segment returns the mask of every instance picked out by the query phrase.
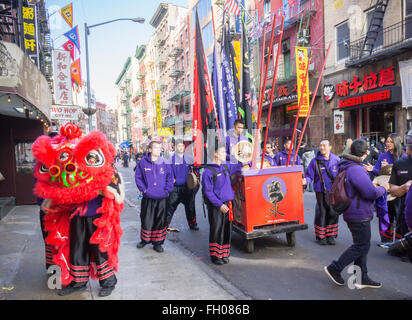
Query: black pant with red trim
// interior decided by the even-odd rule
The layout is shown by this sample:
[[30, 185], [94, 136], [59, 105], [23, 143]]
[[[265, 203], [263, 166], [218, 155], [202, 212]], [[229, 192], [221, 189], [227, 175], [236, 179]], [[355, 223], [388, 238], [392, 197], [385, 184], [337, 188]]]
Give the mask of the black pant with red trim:
[[[209, 243], [209, 251], [211, 257], [224, 258], [228, 258], [230, 254], [230, 250], [232, 230], [232, 223], [229, 219], [229, 214], [221, 213], [220, 208], [207, 204], [208, 213], [208, 217], [210, 226]], [[223, 203], [228, 206], [228, 202]]]
[[167, 198], [159, 199], [152, 199], [143, 197], [141, 204], [141, 231], [140, 235], [142, 243], [151, 243], [154, 245], [160, 245], [164, 243], [166, 235], [166, 228]]
[[101, 217], [101, 213], [96, 215], [88, 217], [76, 215], [71, 219], [70, 226], [70, 273], [73, 278], [71, 285], [75, 287], [85, 286], [88, 281], [90, 273], [90, 268], [91, 258], [95, 262], [97, 269], [97, 275], [101, 287], [114, 287], [117, 282], [114, 269], [109, 266], [107, 253], [102, 252], [98, 249], [98, 245], [90, 244], [90, 239], [97, 228], [93, 223], [95, 219]]
[[338, 222], [339, 218], [338, 214], [334, 213], [328, 204], [326, 200], [325, 193], [321, 192], [316, 192], [316, 198], [317, 202], [315, 210], [315, 218], [314, 223], [316, 238], [317, 240], [324, 239], [327, 237], [331, 237], [336, 238], [338, 234]]
[[47, 239], [48, 233], [49, 232], [45, 231], [44, 220], [44, 216], [47, 214], [42, 210], [40, 208], [40, 223], [42, 234], [44, 240], [45, 248], [45, 262], [46, 270], [48, 270], [50, 266], [54, 264], [52, 260], [53, 256], [53, 247], [45, 242], [46, 237]]
[[196, 194], [200, 187], [190, 190], [186, 185], [180, 186], [175, 185], [172, 191], [169, 195], [168, 200], [167, 210], [166, 225], [169, 226], [176, 210], [179, 204], [182, 202], [185, 208], [186, 217], [189, 227], [197, 226], [196, 216], [195, 203], [195, 198]]

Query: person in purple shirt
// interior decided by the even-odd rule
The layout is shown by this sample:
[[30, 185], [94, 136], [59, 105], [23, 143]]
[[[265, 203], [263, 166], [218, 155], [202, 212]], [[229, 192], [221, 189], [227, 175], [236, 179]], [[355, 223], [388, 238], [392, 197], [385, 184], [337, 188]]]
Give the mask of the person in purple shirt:
[[331, 189], [334, 179], [338, 173], [338, 165], [340, 158], [331, 152], [332, 147], [328, 139], [324, 139], [320, 142], [319, 151], [314, 159], [312, 159], [306, 171], [305, 177], [307, 185], [313, 182], [316, 195], [317, 204], [316, 204], [314, 225], [316, 238], [317, 242], [322, 245], [335, 245], [335, 239], [338, 233], [338, 223], [339, 217], [330, 207], [327, 202], [327, 194]]
[[328, 266], [324, 267], [325, 272], [336, 285], [344, 286], [344, 281], [341, 274], [344, 268], [353, 262], [355, 266], [359, 267], [361, 272], [361, 281], [354, 284], [357, 289], [368, 288], [381, 288], [381, 283], [371, 280], [368, 275], [367, 262], [367, 256], [370, 248], [371, 232], [371, 221], [374, 215], [374, 201], [382, 196], [386, 196], [386, 192], [390, 189], [389, 183], [384, 183], [380, 186], [376, 187], [371, 181], [368, 173], [362, 163], [367, 155], [368, 146], [367, 142], [361, 139], [356, 139], [352, 144], [350, 150], [350, 154], [344, 154], [343, 159], [339, 164], [338, 168], [339, 172], [346, 171], [345, 189], [348, 197], [352, 199], [350, 206], [343, 213], [343, 219], [347, 224], [352, 235], [353, 241], [353, 245], [346, 250], [338, 259], [334, 261]]
[[231, 175], [232, 175], [242, 170], [242, 163], [232, 164], [226, 161], [226, 149], [225, 144], [218, 144], [213, 155], [213, 163], [207, 165], [202, 176], [202, 189], [208, 212], [208, 218], [210, 226], [209, 243], [209, 250], [212, 262], [219, 265], [229, 262], [230, 248], [231, 243], [232, 223], [230, 220], [230, 203], [234, 197], [234, 191], [231, 184]]
[[[274, 159], [276, 167], [277, 166], [286, 166], [289, 152], [291, 145], [291, 139], [287, 138], [284, 142], [284, 149], [282, 149], [279, 153], [275, 155]], [[295, 163], [293, 163], [294, 153], [293, 149], [290, 158], [289, 165], [301, 165], [301, 160], [299, 156], [298, 154]]]
[[242, 133], [244, 129], [244, 124], [242, 120], [235, 120], [233, 128], [234, 129], [228, 130], [228, 134], [226, 137], [226, 160], [231, 162], [232, 164], [236, 164], [239, 162], [238, 161], [231, 153], [232, 148], [239, 142], [242, 141], [248, 141], [247, 137], [242, 134]]
[[136, 168], [135, 175], [135, 181], [138, 188], [143, 193], [143, 198], [141, 204], [141, 241], [137, 244], [137, 248], [141, 248], [152, 242], [154, 250], [160, 253], [164, 251], [162, 246], [166, 236], [166, 230], [167, 198], [169, 194], [173, 189], [174, 181], [173, 172], [170, 165], [166, 160], [160, 156], [162, 149], [160, 141], [151, 141], [148, 148], [148, 152], [146, 156], [140, 160]]
[[[264, 159], [268, 161], [270, 164], [270, 166], [275, 166], [275, 162], [273, 156], [272, 149], [273, 151], [271, 143], [267, 143], [266, 145]], [[261, 145], [262, 149], [262, 153], [263, 151], [263, 147], [264, 143], [263, 141]]]
[[[191, 170], [191, 167], [194, 163], [194, 159], [189, 154], [185, 153], [185, 146], [182, 140], [177, 140], [175, 143], [175, 152], [171, 159], [171, 164], [174, 175], [175, 182], [174, 183], [174, 187], [168, 198], [168, 205], [166, 222], [168, 229], [175, 212], [179, 204], [183, 203], [189, 228], [192, 230], [199, 230], [196, 220], [195, 198], [200, 186], [199, 186], [194, 189], [189, 189], [187, 185], [187, 177]], [[169, 229], [172, 231], [179, 231], [176, 229]]]
[[[365, 165], [365, 167], [368, 171], [373, 173], [374, 176], [378, 176], [382, 168], [388, 165], [393, 165], [395, 161], [407, 156], [403, 150], [402, 144], [400, 136], [395, 133], [388, 135], [386, 140], [386, 144], [387, 152], [381, 154], [379, 157], [377, 162], [374, 166], [370, 165]], [[387, 243], [392, 241], [394, 229], [393, 231], [392, 225], [398, 213], [400, 206], [400, 197], [395, 199], [387, 202], [388, 211], [387, 216], [378, 216], [379, 220], [379, 229], [382, 243]]]

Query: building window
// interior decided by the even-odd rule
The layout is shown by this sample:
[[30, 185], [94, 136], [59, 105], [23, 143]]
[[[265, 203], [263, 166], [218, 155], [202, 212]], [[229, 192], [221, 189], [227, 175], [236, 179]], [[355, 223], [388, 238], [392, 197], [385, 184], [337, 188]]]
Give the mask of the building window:
[[349, 22], [347, 21], [337, 26], [336, 27], [336, 42], [337, 46], [336, 61], [340, 62], [349, 57], [350, 53], [349, 47], [350, 41], [350, 37]]
[[264, 16], [268, 15], [269, 13], [270, 15], [271, 9], [271, 0], [265, 0], [264, 3]]
[[405, 27], [405, 39], [407, 39], [412, 38], [412, 1], [408, 0], [405, 0], [405, 6], [404, 4], [405, 11], [404, 9]]
[[285, 79], [289, 79], [292, 75], [291, 55], [290, 44], [290, 38], [283, 40], [282, 43], [282, 48], [281, 48], [283, 56], [284, 70], [284, 75]]
[[209, 48], [213, 43], [213, 26], [212, 22], [209, 22], [202, 30], [202, 38], [205, 52], [207, 48]]
[[[375, 50], [383, 45], [383, 24], [382, 24], [379, 30], [378, 36], [375, 43], [374, 48]], [[369, 30], [369, 28], [372, 18], [374, 10], [374, 8], [366, 13], [367, 25], [367, 30]]]

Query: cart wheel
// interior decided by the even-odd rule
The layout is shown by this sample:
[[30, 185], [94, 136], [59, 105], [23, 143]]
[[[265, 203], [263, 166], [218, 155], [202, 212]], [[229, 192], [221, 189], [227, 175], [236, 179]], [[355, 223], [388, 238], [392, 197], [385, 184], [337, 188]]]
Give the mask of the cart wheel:
[[248, 239], [247, 241], [246, 239], [245, 245], [246, 251], [249, 253], [253, 253], [254, 251], [254, 240], [252, 239]]
[[295, 232], [290, 232], [286, 233], [287, 242], [289, 246], [294, 247], [296, 244], [296, 236]]

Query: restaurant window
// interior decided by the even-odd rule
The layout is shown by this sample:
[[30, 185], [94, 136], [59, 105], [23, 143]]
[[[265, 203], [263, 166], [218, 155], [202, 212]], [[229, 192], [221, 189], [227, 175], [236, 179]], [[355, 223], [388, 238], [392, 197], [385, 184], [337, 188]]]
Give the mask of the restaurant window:
[[35, 161], [31, 151], [33, 143], [23, 142], [18, 142], [15, 146], [16, 169], [17, 173], [20, 174], [32, 174], [35, 163]]

